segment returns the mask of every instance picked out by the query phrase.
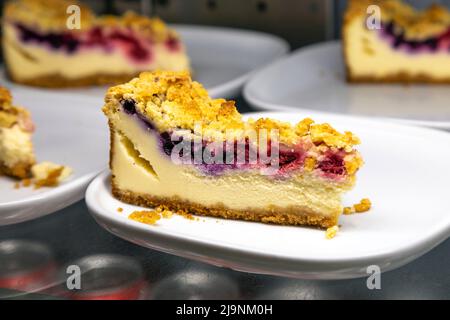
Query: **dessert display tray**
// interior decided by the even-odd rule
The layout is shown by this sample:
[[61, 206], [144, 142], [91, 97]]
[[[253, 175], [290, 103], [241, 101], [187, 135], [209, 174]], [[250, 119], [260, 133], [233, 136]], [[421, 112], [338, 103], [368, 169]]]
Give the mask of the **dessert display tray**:
[[450, 85], [444, 85], [416, 84], [412, 85], [392, 84], [348, 84], [345, 79], [345, 69], [340, 41], [333, 41], [310, 46], [299, 49], [291, 54], [258, 72], [246, 84], [244, 90], [244, 98], [254, 107], [261, 110], [293, 111], [302, 110], [310, 110], [333, 113], [381, 118], [398, 121], [405, 123], [443, 129], [450, 129], [450, 108], [448, 107], [450, 99]]

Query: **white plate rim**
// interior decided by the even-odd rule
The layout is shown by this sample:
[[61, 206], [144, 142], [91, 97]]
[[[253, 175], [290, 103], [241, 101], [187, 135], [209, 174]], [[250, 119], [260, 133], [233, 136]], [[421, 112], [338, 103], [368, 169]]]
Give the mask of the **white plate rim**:
[[[252, 74], [251, 78], [244, 85], [242, 92], [243, 97], [250, 105], [258, 110], [264, 111], [301, 112], [315, 112], [317, 113], [334, 115], [339, 113], [315, 110], [302, 107], [298, 107], [269, 102], [260, 99], [252, 94], [252, 86], [255, 86], [255, 82], [266, 73], [272, 70], [276, 70], [278, 66], [282, 65], [291, 59], [295, 60], [297, 56], [314, 49], [330, 46], [331, 47], [341, 45], [341, 40], [333, 40], [305, 46], [295, 50], [267, 66]], [[382, 121], [387, 121], [396, 122], [401, 124], [412, 125], [448, 130], [450, 129], [450, 121], [436, 121], [428, 120], [406, 119], [391, 117], [387, 117], [377, 116], [376, 118]], [[347, 116], [366, 118], [372, 118], [369, 116], [350, 114]]]

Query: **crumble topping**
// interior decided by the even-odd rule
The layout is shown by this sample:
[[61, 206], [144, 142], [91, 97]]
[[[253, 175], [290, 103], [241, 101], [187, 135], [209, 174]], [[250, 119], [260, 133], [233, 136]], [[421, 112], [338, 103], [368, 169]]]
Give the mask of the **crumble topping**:
[[87, 6], [75, 0], [18, 0], [9, 2], [5, 7], [5, 17], [13, 21], [18, 21], [32, 27], [36, 27], [36, 17], [39, 17], [38, 22], [38, 28], [42, 31], [68, 31], [66, 26], [68, 15], [66, 11], [70, 5], [78, 5], [81, 10], [81, 30], [69, 30], [72, 32], [81, 32], [88, 29], [96, 27], [115, 27], [135, 30], [145, 37], [147, 36], [157, 41], [162, 41], [168, 39], [178, 39], [176, 32], [168, 28], [164, 22], [157, 18], [150, 18], [131, 12], [127, 12], [122, 16], [116, 16], [110, 15], [98, 16]]
[[99, 16], [95, 21], [95, 25], [106, 27], [117, 27], [131, 29], [139, 32], [139, 34], [157, 41], [163, 41], [169, 39], [179, 39], [178, 34], [173, 30], [167, 27], [167, 26], [159, 17], [151, 18], [134, 13], [134, 12], [129, 11], [121, 16], [112, 16], [114, 15]]
[[[52, 31], [67, 30], [67, 26], [66, 26], [68, 15], [66, 11], [70, 5], [77, 5], [80, 7], [81, 21], [81, 25], [82, 29], [88, 28], [93, 24], [95, 17], [90, 8], [82, 4], [76, 0], [18, 0], [14, 1], [10, 1], [5, 5], [4, 12], [4, 18], [19, 21], [28, 25], [36, 27], [37, 22], [40, 30]], [[77, 30], [72, 31], [77, 32]]]
[[355, 213], [360, 213], [368, 211], [371, 207], [372, 205], [371, 201], [367, 198], [363, 198], [360, 202], [350, 207], [344, 207], [343, 214], [348, 215]]
[[339, 226], [336, 225], [328, 228], [327, 229], [325, 233], [326, 239], [330, 239], [334, 238], [339, 230]]
[[235, 132], [234, 137], [242, 137], [247, 129], [252, 130], [265, 129], [269, 130], [274, 129], [279, 130], [281, 142], [288, 144], [296, 144], [306, 137], [311, 139], [315, 144], [344, 149], [351, 152], [353, 146], [360, 143], [359, 139], [350, 132], [340, 133], [328, 124], [316, 124], [312, 119], [306, 118], [293, 126], [289, 123], [266, 118], [254, 120], [244, 121], [235, 106], [235, 102], [222, 99], [211, 99], [202, 85], [192, 80], [188, 72], [157, 72], [145, 72], [128, 83], [110, 88], [105, 99], [106, 104], [103, 110], [106, 114], [118, 111], [117, 100], [133, 101], [138, 112], [155, 124], [160, 131], [169, 131], [174, 128], [190, 130], [192, 132], [196, 130], [195, 125], [201, 123], [204, 135], [210, 135], [215, 137], [228, 138], [225, 133]]
[[434, 4], [425, 10], [417, 10], [411, 6], [399, 0], [350, 0], [345, 17], [345, 24], [355, 17], [363, 16], [367, 15], [366, 10], [369, 5], [376, 5], [380, 7], [381, 11], [381, 17], [384, 22], [394, 22], [397, 27], [402, 28], [406, 38], [413, 39], [424, 39], [444, 33], [450, 28], [450, 12], [443, 6]]

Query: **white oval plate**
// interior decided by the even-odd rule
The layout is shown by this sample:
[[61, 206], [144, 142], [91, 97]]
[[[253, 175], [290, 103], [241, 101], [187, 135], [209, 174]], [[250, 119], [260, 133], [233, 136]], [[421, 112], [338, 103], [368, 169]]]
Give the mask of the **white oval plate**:
[[[255, 70], [260, 69], [286, 54], [289, 50], [289, 46], [286, 41], [273, 35], [259, 32], [225, 28], [200, 26], [174, 25], [185, 44], [191, 61], [194, 79], [203, 84], [212, 97], [229, 98], [237, 95], [244, 84]], [[62, 93], [81, 94], [103, 99], [107, 86], [86, 88], [58, 90]], [[3, 79], [8, 87], [17, 86]]]
[[[338, 130], [351, 130], [359, 135], [363, 142], [359, 149], [367, 163], [358, 174], [357, 187], [344, 197], [344, 205], [354, 204], [364, 197], [370, 197], [374, 207], [367, 213], [340, 217], [341, 229], [333, 240], [326, 240], [324, 231], [310, 228], [272, 225], [259, 223], [208, 218], [193, 221], [177, 216], [159, 221], [156, 225], [150, 226], [127, 219], [128, 214], [141, 208], [120, 202], [111, 195], [109, 183], [109, 172], [104, 172], [91, 183], [86, 194], [87, 205], [96, 220], [109, 231], [125, 239], [140, 245], [173, 254], [243, 271], [313, 279], [337, 279], [367, 276], [366, 270], [369, 265], [378, 265], [383, 272], [396, 268], [419, 257], [450, 236], [450, 203], [447, 199], [450, 193], [449, 180], [450, 148], [444, 147], [450, 145], [450, 134], [434, 130], [345, 116], [310, 113], [261, 113], [249, 114], [254, 117], [271, 117], [287, 121], [295, 121], [310, 115], [319, 122], [331, 122]], [[122, 213], [117, 212], [118, 207], [125, 209]]]
[[73, 175], [59, 186], [54, 188], [43, 188], [36, 190], [29, 188], [14, 189], [15, 180], [2, 176], [0, 180], [0, 225], [5, 225], [17, 223], [37, 218], [61, 209], [83, 198], [88, 183], [100, 172], [105, 169], [108, 155], [108, 135], [105, 129], [106, 121], [100, 109], [101, 105], [81, 97], [68, 97], [32, 90], [15, 88], [12, 92], [15, 104], [25, 106], [31, 111], [33, 119], [36, 125], [36, 130], [33, 140], [38, 161], [49, 161], [73, 167]]
[[259, 109], [266, 110], [286, 111], [309, 110], [343, 114], [384, 118], [412, 124], [444, 129], [450, 129], [450, 85], [411, 85], [387, 84], [348, 84], [345, 80], [345, 70], [340, 42], [328, 42], [303, 48], [296, 51], [255, 74], [246, 84], [243, 93], [246, 100], [253, 106]]

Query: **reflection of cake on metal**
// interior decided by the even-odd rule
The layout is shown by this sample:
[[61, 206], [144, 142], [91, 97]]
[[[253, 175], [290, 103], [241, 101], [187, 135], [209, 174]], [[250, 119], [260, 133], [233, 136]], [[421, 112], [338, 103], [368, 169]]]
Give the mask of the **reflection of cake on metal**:
[[[239, 219], [271, 223], [328, 227], [336, 225], [339, 216], [342, 212], [341, 195], [355, 184], [355, 175], [362, 163], [361, 155], [352, 147], [360, 141], [351, 132], [339, 133], [327, 124], [316, 124], [310, 119], [304, 119], [295, 125], [270, 119], [243, 120], [232, 102], [221, 99], [211, 99], [201, 84], [192, 81], [186, 72], [154, 72], [142, 74], [128, 83], [110, 88], [106, 96], [103, 110], [109, 119], [111, 134], [111, 150], [112, 190], [115, 197], [126, 202], [149, 207], [163, 205], [175, 211], [234, 219]], [[255, 140], [253, 133], [265, 131], [278, 133], [265, 141], [260, 135]], [[264, 152], [269, 156], [277, 155], [275, 162], [262, 162]], [[219, 163], [206, 158], [197, 159], [197, 155], [212, 155]], [[182, 140], [187, 148], [179, 151]], [[253, 162], [251, 155], [257, 155]]]
[[[350, 82], [413, 82], [450, 83], [450, 12], [442, 6], [434, 5], [423, 11], [418, 11], [399, 0], [351, 0], [346, 11], [343, 27], [343, 33], [344, 52], [347, 70], [347, 77]], [[374, 19], [380, 18], [379, 28], [368, 28], [366, 22], [369, 17], [367, 10], [370, 5], [376, 5], [380, 10], [380, 17], [372, 16]]]
[[160, 69], [177, 71], [189, 69], [189, 62], [184, 49], [176, 32], [168, 27], [160, 20], [156, 18], [152, 19], [132, 13], [128, 13], [121, 17], [109, 16], [95, 16], [89, 8], [81, 5], [80, 29], [69, 30], [66, 24], [68, 19], [67, 8], [77, 2], [64, 0], [18, 0], [7, 3], [4, 10], [3, 29], [3, 44], [6, 66], [10, 77], [13, 81], [24, 84], [47, 87], [65, 87], [110, 84], [124, 82], [144, 71]]

